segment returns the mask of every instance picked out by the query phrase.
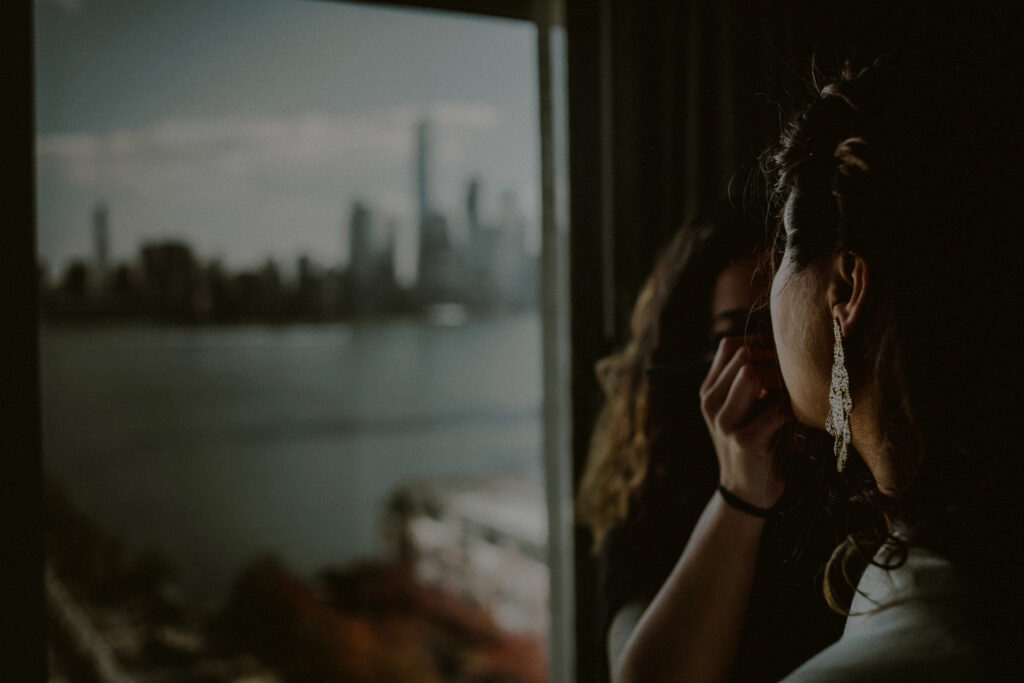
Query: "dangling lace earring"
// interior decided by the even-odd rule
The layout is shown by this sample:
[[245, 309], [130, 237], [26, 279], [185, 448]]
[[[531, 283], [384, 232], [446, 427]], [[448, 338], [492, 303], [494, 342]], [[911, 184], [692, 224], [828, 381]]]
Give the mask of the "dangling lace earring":
[[829, 398], [830, 410], [825, 423], [825, 431], [835, 438], [834, 447], [837, 470], [843, 472], [847, 459], [847, 448], [851, 438], [849, 415], [853, 408], [852, 398], [849, 391], [849, 377], [845, 363], [845, 357], [842, 342], [842, 331], [838, 318], [833, 318], [834, 336], [834, 351]]

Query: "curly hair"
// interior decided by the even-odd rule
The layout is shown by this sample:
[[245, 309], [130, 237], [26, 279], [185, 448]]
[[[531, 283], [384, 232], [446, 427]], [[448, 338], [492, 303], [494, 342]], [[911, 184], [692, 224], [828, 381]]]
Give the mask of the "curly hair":
[[[596, 374], [606, 399], [593, 431], [587, 463], [577, 498], [577, 519], [591, 528], [595, 549], [600, 546], [610, 528], [626, 519], [634, 505], [641, 501], [649, 482], [686, 451], [688, 472], [700, 479], [698, 469], [715, 467], [714, 456], [697, 407], [697, 388], [703, 377], [703, 361], [707, 352], [709, 300], [718, 274], [734, 261], [758, 255], [764, 243], [764, 228], [724, 201], [711, 216], [680, 229], [660, 256], [637, 299], [631, 316], [629, 340], [622, 349], [596, 363]], [[660, 367], [671, 371], [659, 374]]]

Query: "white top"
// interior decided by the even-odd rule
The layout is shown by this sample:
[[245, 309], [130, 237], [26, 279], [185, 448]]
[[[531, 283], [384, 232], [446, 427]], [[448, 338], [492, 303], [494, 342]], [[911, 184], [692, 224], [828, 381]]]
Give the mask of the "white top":
[[[976, 681], [980, 675], [978, 650], [972, 643], [965, 624], [965, 597], [964, 585], [949, 562], [931, 552], [911, 546], [906, 564], [891, 571], [872, 565], [866, 569], [859, 584], [842, 637], [835, 643], [806, 662], [784, 679], [785, 683], [868, 681]], [[883, 564], [888, 550], [884, 547], [875, 558]]]

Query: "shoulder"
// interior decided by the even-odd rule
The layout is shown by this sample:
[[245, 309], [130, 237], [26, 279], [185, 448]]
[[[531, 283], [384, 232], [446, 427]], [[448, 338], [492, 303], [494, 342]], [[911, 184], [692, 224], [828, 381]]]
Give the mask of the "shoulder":
[[905, 564], [897, 569], [887, 570], [872, 566], [863, 574], [842, 639], [805, 663], [784, 680], [788, 683], [804, 683], [814, 681], [897, 680], [966, 681], [980, 679], [980, 656], [967, 622], [969, 607], [966, 586], [952, 566], [939, 556], [917, 548], [912, 548]]

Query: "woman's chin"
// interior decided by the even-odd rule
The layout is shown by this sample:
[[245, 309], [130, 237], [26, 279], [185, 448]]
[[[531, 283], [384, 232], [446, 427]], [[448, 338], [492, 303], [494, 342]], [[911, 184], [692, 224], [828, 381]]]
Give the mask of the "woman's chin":
[[823, 432], [825, 428], [824, 420], [801, 409], [802, 408], [794, 403], [791, 407], [796, 421], [803, 426], [812, 428]]

